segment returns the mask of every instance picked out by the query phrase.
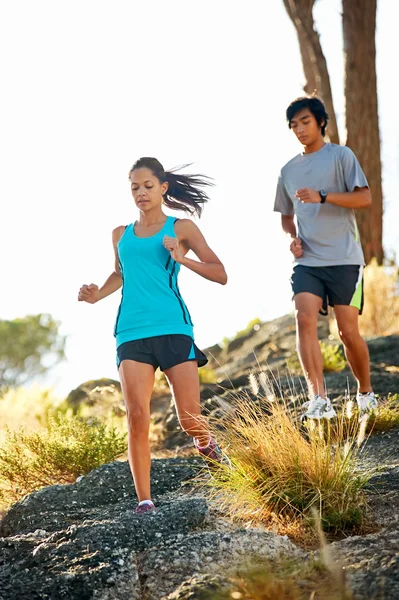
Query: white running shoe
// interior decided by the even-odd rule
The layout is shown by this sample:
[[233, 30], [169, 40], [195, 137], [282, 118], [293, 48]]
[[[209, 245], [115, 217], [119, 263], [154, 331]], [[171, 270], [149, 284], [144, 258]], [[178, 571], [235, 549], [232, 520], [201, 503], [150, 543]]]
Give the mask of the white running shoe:
[[301, 416], [301, 421], [308, 419], [320, 419], [324, 418], [329, 419], [333, 418], [337, 416], [335, 409], [333, 407], [329, 398], [323, 399], [320, 395], [316, 395], [311, 401], [307, 402], [303, 405], [303, 408], [306, 408], [306, 412]]
[[363, 393], [357, 392], [357, 401], [359, 412], [359, 420], [361, 420], [364, 415], [368, 415], [373, 412], [378, 408], [378, 402], [374, 392], [370, 392], [362, 394]]

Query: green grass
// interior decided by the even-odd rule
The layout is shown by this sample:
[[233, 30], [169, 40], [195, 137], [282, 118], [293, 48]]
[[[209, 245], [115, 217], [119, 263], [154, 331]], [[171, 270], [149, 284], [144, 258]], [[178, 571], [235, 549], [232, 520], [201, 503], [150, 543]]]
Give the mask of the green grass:
[[49, 416], [48, 427], [27, 432], [23, 427], [16, 431], [6, 430], [5, 439], [0, 448], [0, 501], [3, 506], [7, 506], [15, 502], [28, 493], [48, 485], [71, 483], [80, 475], [84, 475], [101, 465], [113, 461], [127, 450], [126, 435], [118, 432], [115, 428], [109, 428], [104, 424], [94, 420], [89, 422], [76, 417], [70, 417], [60, 414]]
[[379, 401], [379, 405], [377, 411], [371, 414], [367, 426], [367, 432], [375, 433], [389, 431], [399, 426], [399, 394], [389, 394], [387, 398], [384, 400]]

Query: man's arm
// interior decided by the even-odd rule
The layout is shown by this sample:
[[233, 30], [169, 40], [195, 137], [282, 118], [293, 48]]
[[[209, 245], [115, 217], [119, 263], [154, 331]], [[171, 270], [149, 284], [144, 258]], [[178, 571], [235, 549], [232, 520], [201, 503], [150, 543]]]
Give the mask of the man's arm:
[[282, 213], [281, 218], [281, 223], [283, 231], [287, 234], [292, 238], [296, 238], [297, 236], [296, 227], [294, 219], [294, 215], [283, 215]]
[[370, 206], [372, 202], [371, 191], [366, 187], [361, 188], [355, 188], [354, 192], [336, 193], [328, 193], [326, 200], [326, 203], [328, 203], [350, 209], [351, 208], [353, 209], [366, 208]]
[[300, 258], [303, 254], [302, 244], [301, 240], [297, 236], [296, 227], [294, 219], [294, 215], [281, 215], [281, 222], [283, 231], [291, 238], [290, 250], [296, 258]]
[[[361, 187], [363, 188], [356, 187], [354, 191], [350, 192], [337, 193], [326, 190], [327, 194], [326, 202], [331, 204], [349, 209], [356, 209], [369, 207], [372, 201], [371, 197], [371, 193], [368, 187]], [[304, 188], [296, 191], [296, 197], [303, 203], [320, 203], [321, 198], [320, 197], [319, 191], [308, 188]]]

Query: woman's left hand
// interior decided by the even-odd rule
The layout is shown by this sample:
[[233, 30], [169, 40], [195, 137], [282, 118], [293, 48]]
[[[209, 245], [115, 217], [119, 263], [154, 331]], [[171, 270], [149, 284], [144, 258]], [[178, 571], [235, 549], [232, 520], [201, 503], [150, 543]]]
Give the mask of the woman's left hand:
[[171, 258], [177, 263], [182, 264], [184, 259], [184, 255], [181, 249], [178, 238], [168, 236], [164, 236], [163, 240], [163, 244], [166, 249], [170, 251]]

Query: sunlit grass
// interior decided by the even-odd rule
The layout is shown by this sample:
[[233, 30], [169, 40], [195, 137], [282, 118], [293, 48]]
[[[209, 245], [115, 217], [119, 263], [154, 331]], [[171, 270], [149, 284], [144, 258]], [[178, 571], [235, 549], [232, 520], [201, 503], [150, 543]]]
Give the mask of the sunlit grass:
[[257, 384], [253, 390], [258, 394], [256, 402], [245, 394], [238, 394], [234, 410], [225, 415], [222, 426], [219, 420], [210, 421], [211, 430], [231, 460], [232, 468], [223, 467], [214, 469], [210, 484], [220, 506], [234, 519], [256, 522], [277, 526], [277, 530], [286, 531], [291, 528], [304, 527], [312, 523], [312, 509], [317, 509], [323, 529], [334, 533], [351, 530], [359, 530], [364, 522], [366, 502], [363, 490], [371, 475], [357, 470], [356, 458], [359, 446], [364, 440], [365, 432], [355, 419], [348, 420], [342, 412], [338, 420], [318, 422], [312, 421], [305, 425], [300, 425], [297, 412], [288, 409], [283, 401], [264, 397], [264, 388], [253, 374], [252, 384], [255, 378]]
[[291, 559], [283, 556], [277, 561], [255, 560], [251, 565], [245, 566], [232, 575], [223, 589], [201, 593], [201, 600], [307, 600], [311, 599], [318, 600], [351, 600], [353, 596], [341, 577], [337, 578], [320, 559]]

